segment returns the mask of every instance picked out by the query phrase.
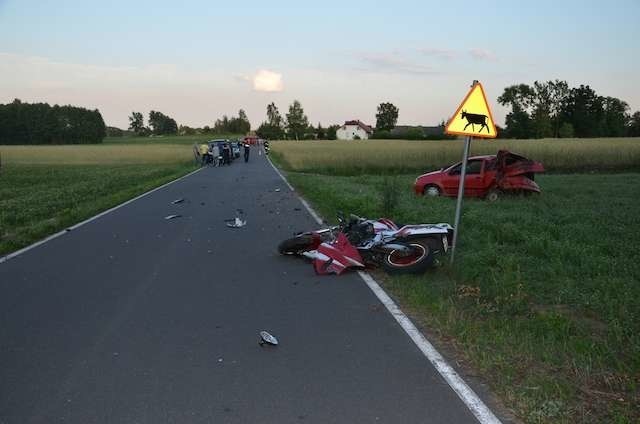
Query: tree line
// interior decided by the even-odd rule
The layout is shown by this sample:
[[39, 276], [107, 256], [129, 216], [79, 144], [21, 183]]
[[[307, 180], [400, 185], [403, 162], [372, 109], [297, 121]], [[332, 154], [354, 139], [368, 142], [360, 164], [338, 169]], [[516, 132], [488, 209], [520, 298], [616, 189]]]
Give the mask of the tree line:
[[178, 125], [174, 119], [160, 112], [151, 110], [148, 117], [149, 126], [145, 126], [143, 114], [140, 112], [133, 112], [129, 117], [130, 124], [128, 129], [138, 136], [161, 135], [175, 135], [178, 131]]
[[499, 104], [511, 108], [505, 119], [505, 128], [497, 134], [503, 138], [527, 138], [609, 137], [640, 136], [640, 111], [630, 115], [628, 104], [617, 98], [598, 95], [588, 84], [570, 88], [566, 81], [555, 80], [544, 82], [535, 81], [532, 86], [525, 84], [519, 84], [506, 87], [502, 95], [497, 99]]
[[47, 103], [25, 103], [16, 98], [11, 104], [0, 104], [0, 144], [79, 144], [100, 143], [106, 135], [106, 126], [100, 113], [97, 109], [93, 110], [68, 105], [64, 106], [56, 105], [52, 106]]

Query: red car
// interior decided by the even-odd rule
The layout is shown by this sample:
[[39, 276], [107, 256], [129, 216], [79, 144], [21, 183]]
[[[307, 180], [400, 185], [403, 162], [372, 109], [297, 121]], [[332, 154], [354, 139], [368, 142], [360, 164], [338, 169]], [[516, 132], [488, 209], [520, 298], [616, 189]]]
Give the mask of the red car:
[[[472, 197], [482, 197], [494, 201], [503, 193], [540, 193], [540, 187], [534, 182], [534, 174], [544, 172], [544, 168], [542, 164], [505, 150], [500, 150], [497, 155], [479, 156], [469, 158], [466, 170], [465, 183], [465, 196]], [[458, 192], [462, 162], [460, 162], [451, 166], [419, 176], [415, 181], [414, 189], [417, 195], [456, 197]]]

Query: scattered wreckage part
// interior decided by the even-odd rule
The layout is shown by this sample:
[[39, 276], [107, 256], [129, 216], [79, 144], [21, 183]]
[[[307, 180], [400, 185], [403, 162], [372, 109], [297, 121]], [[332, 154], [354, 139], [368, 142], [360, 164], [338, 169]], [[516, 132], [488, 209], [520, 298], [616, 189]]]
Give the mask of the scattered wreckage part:
[[175, 204], [179, 204], [184, 202], [185, 200], [184, 198], [181, 198], [177, 199], [171, 202], [171, 203], [175, 205]]
[[246, 224], [246, 220], [241, 220], [240, 218], [236, 217], [237, 218], [226, 220], [225, 220], [227, 227], [232, 228], [240, 228], [245, 226]]
[[268, 332], [263, 330], [264, 331], [260, 331], [260, 339], [259, 343], [261, 347], [262, 346], [266, 344], [269, 345], [277, 346], [279, 343], [276, 337], [272, 335]]
[[232, 228], [240, 228], [245, 226], [247, 222], [246, 220], [242, 219], [244, 216], [244, 211], [241, 209], [236, 209], [236, 217], [232, 219], [229, 219], [225, 220], [227, 227]]
[[167, 220], [170, 220], [181, 217], [182, 215], [177, 214], [171, 214], [173, 215], [168, 215], [163, 219]]

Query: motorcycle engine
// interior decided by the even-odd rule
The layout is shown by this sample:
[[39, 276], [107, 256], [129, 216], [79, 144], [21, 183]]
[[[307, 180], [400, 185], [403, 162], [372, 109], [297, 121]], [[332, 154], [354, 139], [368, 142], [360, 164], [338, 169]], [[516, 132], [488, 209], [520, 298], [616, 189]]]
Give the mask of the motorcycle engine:
[[350, 243], [355, 246], [358, 246], [372, 238], [375, 234], [374, 225], [370, 222], [363, 222], [361, 223], [357, 223], [352, 225], [346, 235]]

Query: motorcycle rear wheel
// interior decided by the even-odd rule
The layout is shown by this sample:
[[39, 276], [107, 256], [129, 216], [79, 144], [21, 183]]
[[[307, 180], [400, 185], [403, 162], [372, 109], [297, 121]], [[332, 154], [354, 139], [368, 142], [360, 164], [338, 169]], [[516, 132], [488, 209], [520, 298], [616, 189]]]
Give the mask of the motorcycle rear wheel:
[[408, 256], [402, 256], [395, 250], [385, 254], [382, 261], [382, 266], [384, 270], [390, 274], [419, 274], [423, 273], [434, 264], [434, 253], [429, 243], [425, 240], [414, 240], [409, 242], [403, 243], [412, 248], [414, 253]]
[[287, 255], [298, 255], [304, 252], [312, 249], [314, 242], [313, 237], [308, 234], [304, 234], [282, 241], [278, 246], [278, 250], [280, 254]]

